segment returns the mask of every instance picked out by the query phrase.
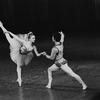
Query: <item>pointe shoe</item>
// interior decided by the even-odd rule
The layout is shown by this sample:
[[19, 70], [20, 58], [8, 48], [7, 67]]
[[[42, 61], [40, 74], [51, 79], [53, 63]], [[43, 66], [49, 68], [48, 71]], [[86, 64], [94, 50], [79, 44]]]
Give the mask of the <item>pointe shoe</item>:
[[83, 90], [86, 90], [88, 87], [87, 86], [83, 86]]
[[47, 85], [46, 88], [51, 89], [51, 86], [49, 85]]
[[21, 79], [17, 79], [17, 81], [20, 87], [22, 84], [22, 80]]

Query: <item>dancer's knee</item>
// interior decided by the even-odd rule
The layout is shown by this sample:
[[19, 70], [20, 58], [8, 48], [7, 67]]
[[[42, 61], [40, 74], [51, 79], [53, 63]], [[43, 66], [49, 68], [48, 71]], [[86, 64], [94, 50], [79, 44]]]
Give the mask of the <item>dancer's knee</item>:
[[74, 77], [76, 79], [80, 79], [80, 76], [74, 73], [73, 75], [72, 73], [72, 77]]
[[21, 67], [19, 66], [17, 66], [17, 70], [21, 70]]
[[48, 70], [48, 73], [50, 73], [52, 72], [51, 68], [48, 68], [47, 72]]
[[48, 72], [49, 78], [53, 79], [52, 78], [52, 72], [50, 68], [48, 68]]

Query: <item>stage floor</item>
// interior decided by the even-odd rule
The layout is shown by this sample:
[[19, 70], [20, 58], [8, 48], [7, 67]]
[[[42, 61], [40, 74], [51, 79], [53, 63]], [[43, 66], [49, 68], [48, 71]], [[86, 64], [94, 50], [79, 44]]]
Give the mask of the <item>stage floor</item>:
[[[19, 87], [17, 81], [16, 83], [17, 75], [16, 70], [16, 66], [11, 60], [9, 54], [9, 45], [7, 44], [2, 44], [0, 48], [0, 100], [99, 100], [100, 98], [100, 60], [99, 39], [82, 40], [82, 39], [76, 40], [78, 39], [68, 39], [66, 43], [65, 44], [65, 57], [68, 61], [68, 65], [72, 68], [72, 70], [76, 73], [82, 78], [89, 88], [88, 90], [84, 91], [82, 89], [81, 84], [80, 84], [73, 78], [69, 76], [61, 70], [57, 70], [59, 71], [53, 73], [53, 78], [52, 89], [48, 89], [44, 86], [46, 86], [48, 81], [47, 76], [47, 68], [53, 64], [53, 61], [51, 61], [42, 56], [40, 57], [36, 57], [35, 54], [32, 60], [28, 66], [23, 66], [22, 69], [22, 87]], [[36, 45], [39, 51], [47, 51], [49, 54], [53, 45], [51, 42], [45, 42], [40, 44], [37, 43]]]
[[100, 98], [100, 92], [98, 90], [94, 90], [90, 89], [92, 90], [82, 91], [79, 87], [75, 87], [63, 86], [64, 85], [60, 86], [56, 86], [52, 89], [46, 89], [44, 85], [40, 85], [36, 84], [38, 85], [32, 83], [28, 84], [23, 84], [23, 86], [22, 87], [18, 87], [17, 84], [5, 83], [3, 84], [2, 82], [3, 85], [1, 86], [0, 84], [0, 100], [99, 100]]

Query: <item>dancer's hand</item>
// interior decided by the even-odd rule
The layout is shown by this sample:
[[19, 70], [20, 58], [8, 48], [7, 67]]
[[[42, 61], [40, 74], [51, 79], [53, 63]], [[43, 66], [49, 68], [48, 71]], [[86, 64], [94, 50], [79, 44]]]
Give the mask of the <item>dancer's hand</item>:
[[61, 39], [60, 42], [63, 43], [64, 41], [64, 33], [62, 31], [58, 33], [62, 34], [61, 35]]
[[46, 55], [46, 52], [42, 52], [38, 54], [38, 56], [45, 55]]
[[45, 56], [46, 56], [46, 52], [42, 52], [41, 54]]
[[64, 33], [62, 31], [58, 33], [62, 34], [60, 35], [64, 35]]

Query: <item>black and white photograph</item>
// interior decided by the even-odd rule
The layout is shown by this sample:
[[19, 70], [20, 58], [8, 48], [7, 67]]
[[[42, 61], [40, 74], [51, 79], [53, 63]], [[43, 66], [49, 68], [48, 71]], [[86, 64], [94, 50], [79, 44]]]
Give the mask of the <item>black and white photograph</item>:
[[0, 0], [0, 100], [100, 100], [100, 0]]

